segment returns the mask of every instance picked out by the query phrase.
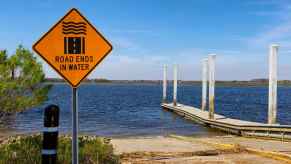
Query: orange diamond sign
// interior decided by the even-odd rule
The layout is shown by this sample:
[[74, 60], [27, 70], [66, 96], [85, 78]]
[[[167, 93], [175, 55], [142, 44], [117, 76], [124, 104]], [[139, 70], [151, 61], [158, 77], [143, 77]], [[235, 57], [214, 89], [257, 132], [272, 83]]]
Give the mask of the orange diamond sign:
[[65, 79], [69, 82], [72, 87], [77, 87], [83, 79], [87, 77], [92, 70], [107, 56], [112, 49], [111, 45], [82, 14], [76, 9], [72, 9], [59, 21], [38, 41], [33, 45], [33, 49], [53, 68]]

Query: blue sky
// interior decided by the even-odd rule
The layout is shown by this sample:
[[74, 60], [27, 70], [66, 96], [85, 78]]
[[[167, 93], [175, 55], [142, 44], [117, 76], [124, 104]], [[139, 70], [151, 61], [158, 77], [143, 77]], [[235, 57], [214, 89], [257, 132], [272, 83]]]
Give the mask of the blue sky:
[[[162, 64], [168, 64], [168, 71], [170, 79], [172, 74], [172, 65], [176, 62], [179, 66], [179, 78], [185, 80], [201, 80], [201, 60], [211, 53], [217, 54], [216, 71], [216, 80], [248, 80], [254, 78], [268, 78], [268, 59], [269, 45], [273, 43], [279, 44], [278, 73], [279, 79], [291, 79], [291, 4], [286, 0], [167, 0], [109, 0], [103, 1], [51, 0], [17, 1], [11, 0], [2, 2], [0, 8], [0, 18], [1, 22], [0, 29], [0, 49], [6, 49], [12, 54], [19, 43], [30, 49], [33, 43], [68, 11], [72, 7], [78, 8], [114, 46], [114, 50], [90, 76], [92, 78], [125, 79], [162, 79]], [[40, 59], [44, 64], [45, 73], [49, 77], [59, 77], [56, 73]]]

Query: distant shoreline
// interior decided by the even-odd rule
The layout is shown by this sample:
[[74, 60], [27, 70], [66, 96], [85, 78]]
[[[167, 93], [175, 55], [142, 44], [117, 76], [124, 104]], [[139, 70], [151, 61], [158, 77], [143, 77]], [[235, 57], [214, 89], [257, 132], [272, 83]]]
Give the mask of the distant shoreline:
[[[219, 80], [215, 82], [216, 86], [221, 87], [264, 87], [268, 86], [268, 80], [266, 79], [253, 79], [255, 80], [243, 81], [239, 81], [235, 80], [229, 81], [223, 81]], [[162, 80], [118, 80], [98, 79], [87, 79], [82, 83], [87, 84], [136, 84], [162, 84]], [[50, 78], [45, 80], [46, 83], [55, 84], [61, 84], [66, 83], [65, 80], [61, 79], [54, 79]], [[201, 85], [201, 81], [187, 81], [179, 80], [178, 83], [184, 85]], [[291, 87], [291, 80], [279, 80], [278, 82], [278, 86], [285, 87]], [[172, 84], [172, 80], [168, 80], [168, 83]]]

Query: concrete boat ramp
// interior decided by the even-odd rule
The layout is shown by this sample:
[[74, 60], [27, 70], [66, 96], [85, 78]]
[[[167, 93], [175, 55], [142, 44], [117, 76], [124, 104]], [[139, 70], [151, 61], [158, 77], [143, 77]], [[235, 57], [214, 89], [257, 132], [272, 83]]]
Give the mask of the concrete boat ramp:
[[202, 111], [201, 109], [181, 104], [174, 105], [173, 103], [162, 103], [161, 106], [165, 109], [176, 113], [181, 116], [194, 121], [203, 125], [218, 129], [228, 133], [251, 137], [256, 137], [271, 138], [283, 140], [291, 140], [291, 125], [268, 124], [261, 123], [241, 120], [237, 119], [228, 118], [222, 115], [214, 114], [214, 119], [209, 119], [209, 111]]

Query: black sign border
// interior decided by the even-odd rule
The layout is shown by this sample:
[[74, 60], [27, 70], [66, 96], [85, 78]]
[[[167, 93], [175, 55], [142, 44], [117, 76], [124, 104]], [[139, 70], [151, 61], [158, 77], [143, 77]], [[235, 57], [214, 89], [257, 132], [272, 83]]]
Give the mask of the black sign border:
[[[61, 18], [54, 26], [50, 28], [50, 30], [45, 33], [32, 47], [35, 52], [44, 60], [60, 75], [74, 88], [77, 88], [84, 79], [100, 64], [107, 55], [111, 52], [113, 48], [109, 41], [89, 22], [76, 8], [73, 8], [69, 10], [66, 15]], [[62, 22], [65, 18], [66, 17], [73, 11], [77, 12], [95, 31], [110, 47], [110, 48], [99, 61], [99, 62], [95, 64], [91, 70], [75, 85], [72, 84], [69, 79], [68, 79], [59, 71], [36, 49], [36, 45], [50, 33], [58, 24]]]

